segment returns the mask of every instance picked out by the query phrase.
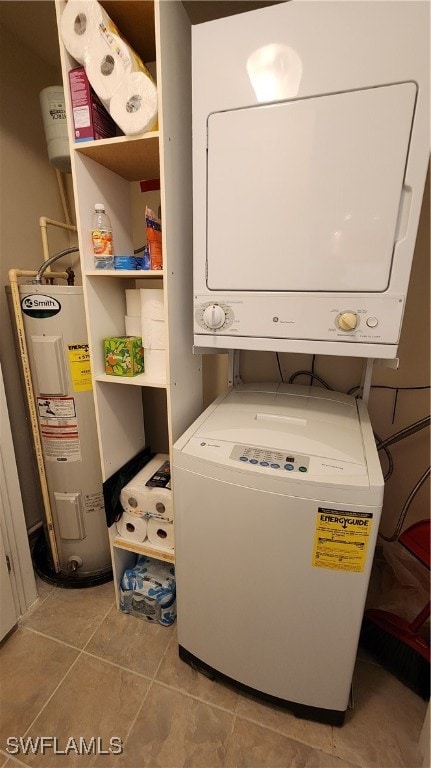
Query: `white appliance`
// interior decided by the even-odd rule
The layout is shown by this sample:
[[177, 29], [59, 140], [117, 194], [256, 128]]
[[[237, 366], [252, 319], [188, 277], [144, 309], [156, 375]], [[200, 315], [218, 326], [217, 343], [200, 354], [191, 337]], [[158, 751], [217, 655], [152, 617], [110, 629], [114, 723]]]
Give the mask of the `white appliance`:
[[90, 359], [85, 316], [82, 286], [34, 285], [19, 285], [19, 291], [35, 400], [37, 424], [39, 430], [54, 524], [54, 533], [58, 551], [60, 572], [81, 579], [103, 578], [111, 573], [111, 561], [106, 523], [91, 376]]
[[290, 703], [296, 714], [341, 725], [348, 703], [360, 629], [382, 507], [383, 479], [370, 421], [364, 403], [346, 395], [308, 387], [257, 384], [237, 386], [219, 397], [178, 440], [173, 449], [173, 485], [175, 496], [176, 571], [178, 603], [178, 639], [181, 658], [205, 671], [224, 676], [272, 700]]
[[294, 0], [192, 27], [193, 81], [194, 287], [194, 344], [201, 347], [305, 352], [390, 359], [396, 357], [429, 157], [429, 3], [420, 2], [337, 2]]

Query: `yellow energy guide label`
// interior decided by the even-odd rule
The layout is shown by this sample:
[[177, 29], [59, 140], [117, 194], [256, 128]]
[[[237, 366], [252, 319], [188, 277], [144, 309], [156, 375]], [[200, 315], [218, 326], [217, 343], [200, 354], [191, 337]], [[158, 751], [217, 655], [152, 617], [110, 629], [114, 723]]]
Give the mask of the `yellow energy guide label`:
[[68, 345], [68, 351], [69, 365], [73, 389], [76, 392], [88, 391], [92, 389], [89, 347], [88, 343], [82, 344]]
[[313, 552], [312, 565], [316, 567], [345, 571], [360, 572], [364, 570], [368, 543], [371, 531], [373, 514], [364, 512], [343, 511], [319, 507], [317, 518]]

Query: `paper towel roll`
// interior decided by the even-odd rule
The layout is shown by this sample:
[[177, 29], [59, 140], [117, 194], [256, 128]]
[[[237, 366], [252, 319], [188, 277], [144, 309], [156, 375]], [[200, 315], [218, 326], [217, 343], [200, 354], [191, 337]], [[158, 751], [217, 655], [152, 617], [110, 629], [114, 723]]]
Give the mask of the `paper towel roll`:
[[126, 314], [130, 317], [141, 317], [141, 291], [138, 289], [125, 289], [126, 299]]
[[149, 377], [160, 378], [165, 378], [166, 374], [166, 354], [165, 350], [153, 349], [144, 349], [144, 360], [145, 372]]
[[172, 493], [170, 489], [133, 486], [130, 482], [125, 489], [121, 490], [120, 501], [123, 510], [133, 517], [137, 517], [145, 515], [152, 516], [158, 516], [160, 519], [172, 521], [173, 517]]
[[115, 45], [115, 49], [101, 33], [92, 39], [92, 46], [86, 59], [85, 68], [88, 79], [95, 92], [109, 110], [109, 102], [116, 91], [125, 86], [126, 76], [131, 70], [131, 61], [127, 54], [128, 46], [116, 33], [109, 36]]
[[98, 23], [104, 20], [106, 15], [103, 9], [98, 3], [93, 0], [68, 0], [60, 20], [60, 34], [67, 51], [81, 64], [85, 64], [90, 51], [98, 35]]
[[173, 550], [175, 545], [174, 534], [174, 527], [172, 522], [161, 521], [153, 518], [148, 521], [148, 528], [147, 533], [148, 541], [155, 546], [159, 547], [160, 549]]
[[164, 320], [164, 303], [163, 290], [154, 288], [150, 289], [142, 289], [140, 293], [141, 305], [140, 313], [143, 318], [157, 320]]
[[141, 323], [141, 333], [142, 341], [144, 349], [157, 350], [164, 350], [166, 346], [166, 339], [165, 324], [163, 320], [154, 320], [146, 318], [142, 318]]
[[141, 337], [141, 321], [139, 317], [125, 315], [125, 332], [126, 336], [136, 336]]
[[157, 119], [157, 87], [148, 75], [141, 71], [127, 73], [121, 88], [114, 93], [109, 104], [109, 111], [113, 119], [120, 129], [127, 135], [132, 135], [151, 130], [155, 126]]
[[121, 537], [134, 541], [142, 542], [146, 539], [147, 535], [148, 522], [146, 518], [129, 515], [127, 512], [123, 512], [122, 516], [117, 524], [117, 531]]

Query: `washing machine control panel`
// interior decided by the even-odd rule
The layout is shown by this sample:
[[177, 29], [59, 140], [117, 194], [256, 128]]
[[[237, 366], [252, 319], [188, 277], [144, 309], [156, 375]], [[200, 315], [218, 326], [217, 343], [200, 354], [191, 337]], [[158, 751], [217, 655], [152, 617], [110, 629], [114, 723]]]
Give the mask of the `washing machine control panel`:
[[310, 456], [300, 455], [278, 450], [264, 449], [255, 446], [235, 445], [232, 450], [229, 458], [251, 467], [259, 467], [259, 469], [276, 470], [285, 473], [294, 472], [305, 473], [309, 471]]

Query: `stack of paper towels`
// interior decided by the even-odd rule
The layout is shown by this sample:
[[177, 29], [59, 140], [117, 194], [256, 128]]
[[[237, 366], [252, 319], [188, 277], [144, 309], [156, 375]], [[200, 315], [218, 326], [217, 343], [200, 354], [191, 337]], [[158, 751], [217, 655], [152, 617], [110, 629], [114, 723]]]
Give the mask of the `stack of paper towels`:
[[109, 16], [97, 0], [68, 0], [60, 21], [60, 31], [63, 42], [67, 50], [85, 69], [89, 82], [120, 129], [127, 135], [131, 135], [151, 130], [157, 122], [157, 90], [156, 85], [150, 73], [134, 50], [126, 42]]
[[128, 484], [121, 490], [120, 501], [124, 513], [117, 524], [118, 535], [133, 541], [140, 542], [147, 541], [160, 549], [167, 550], [174, 550], [174, 533], [172, 493], [171, 489], [167, 487], [150, 487], [146, 484], [154, 474], [169, 460], [169, 456], [164, 454], [157, 454]]
[[166, 379], [166, 339], [164, 313], [163, 289], [126, 289], [126, 305], [125, 328], [126, 335], [133, 336], [137, 335], [142, 338], [142, 345], [144, 349], [144, 363], [145, 373], [150, 377]]

